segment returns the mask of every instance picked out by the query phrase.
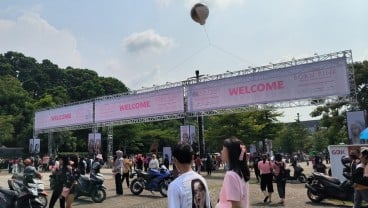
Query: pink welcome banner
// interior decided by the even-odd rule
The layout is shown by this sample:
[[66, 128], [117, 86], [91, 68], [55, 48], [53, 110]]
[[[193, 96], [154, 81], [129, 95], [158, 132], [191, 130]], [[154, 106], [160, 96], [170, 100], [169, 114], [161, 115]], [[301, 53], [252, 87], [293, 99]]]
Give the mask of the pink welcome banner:
[[274, 102], [303, 99], [308, 98], [319, 98], [327, 96], [341, 96], [348, 95], [350, 91], [347, 72], [347, 65], [345, 57], [330, 60], [278, 69], [261, 72], [240, 76], [205, 82], [188, 86], [188, 112], [194, 112], [244, 106], [255, 104], [273, 103]]
[[68, 106], [60, 108], [41, 111], [35, 113], [35, 130], [54, 128], [59, 127], [63, 127], [75, 125], [89, 124], [93, 123], [93, 103], [92, 103], [76, 104], [78, 105]]
[[95, 122], [101, 122], [121, 120], [132, 118], [140, 118], [158, 115], [162, 115], [180, 113], [184, 113], [184, 102], [183, 87], [177, 87], [140, 94], [133, 94], [107, 100], [101, 100], [95, 102]]

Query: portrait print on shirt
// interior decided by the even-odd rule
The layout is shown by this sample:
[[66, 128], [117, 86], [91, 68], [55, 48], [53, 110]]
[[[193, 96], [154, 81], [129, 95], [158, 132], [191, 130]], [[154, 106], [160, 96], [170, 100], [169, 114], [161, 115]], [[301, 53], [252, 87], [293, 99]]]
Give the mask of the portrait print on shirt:
[[199, 179], [194, 179], [196, 180], [192, 180], [191, 184], [192, 192], [192, 208], [208, 208], [210, 207], [206, 207], [206, 190], [205, 186], [201, 180]]

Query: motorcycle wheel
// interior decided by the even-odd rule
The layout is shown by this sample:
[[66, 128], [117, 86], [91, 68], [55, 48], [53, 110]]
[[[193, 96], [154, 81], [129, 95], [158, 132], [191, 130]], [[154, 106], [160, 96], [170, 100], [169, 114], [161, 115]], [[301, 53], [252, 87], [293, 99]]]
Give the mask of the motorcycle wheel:
[[98, 188], [97, 190], [93, 192], [91, 197], [93, 202], [98, 203], [99, 203], [103, 202], [106, 198], [106, 193], [105, 189], [101, 188]]
[[307, 178], [305, 174], [301, 174], [298, 178], [298, 180], [302, 183], [306, 183], [307, 182]]
[[323, 196], [313, 194], [308, 188], [307, 193], [307, 195], [310, 200], [315, 203], [317, 203], [321, 202], [324, 198]]
[[170, 182], [169, 180], [164, 180], [160, 185], [160, 193], [163, 197], [167, 197], [168, 186]]
[[41, 203], [43, 208], [46, 208], [48, 203], [48, 201], [47, 196], [43, 195], [44, 194], [39, 194], [38, 197], [38, 199]]
[[143, 190], [143, 186], [142, 186], [141, 182], [136, 179], [135, 179], [131, 182], [130, 187], [131, 192], [135, 195], [139, 195]]

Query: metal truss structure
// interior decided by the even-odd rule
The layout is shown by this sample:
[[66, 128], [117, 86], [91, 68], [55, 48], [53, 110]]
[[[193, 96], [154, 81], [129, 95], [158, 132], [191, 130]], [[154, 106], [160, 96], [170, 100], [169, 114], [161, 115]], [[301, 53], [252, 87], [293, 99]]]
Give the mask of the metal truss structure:
[[162, 115], [147, 117], [122, 120], [105, 122], [101, 123], [80, 125], [47, 129], [35, 131], [35, 135], [42, 133], [64, 131], [90, 128], [94, 130], [99, 127], [109, 127], [119, 125], [141, 123], [177, 119], [188, 117], [203, 116], [207, 116], [258, 110], [265, 109], [273, 109], [288, 108], [306, 106], [314, 106], [332, 103], [345, 103], [354, 109], [357, 103], [357, 94], [354, 73], [352, 54], [351, 50], [337, 52], [323, 55], [316, 55], [312, 57], [300, 59], [294, 59], [290, 61], [284, 62], [246, 69], [238, 71], [225, 73], [216, 75], [198, 77], [200, 79], [191, 78], [184, 81], [172, 83], [168, 83], [164, 85], [156, 86], [131, 91], [124, 93], [100, 97], [95, 99], [69, 104], [63, 106], [68, 106], [77, 104], [117, 98], [124, 96], [151, 92], [176, 87], [183, 87], [184, 91], [184, 112], [187, 112], [187, 96], [188, 86], [195, 84], [227, 78], [246, 75], [259, 72], [284, 68], [294, 66], [312, 63], [339, 58], [346, 58], [348, 66], [348, 77], [350, 88], [350, 95], [346, 96], [338, 96], [320, 97], [308, 99], [284, 101], [285, 102], [269, 103], [252, 105], [241, 107], [220, 109], [203, 112]]
[[[351, 50], [347, 50], [323, 55], [316, 55], [312, 57], [300, 59], [295, 59], [290, 61], [284, 62], [246, 69], [238, 71], [215, 75], [209, 76], [204, 76], [199, 78], [199, 82], [204, 82], [213, 81], [233, 77], [247, 75], [254, 73], [290, 67], [300, 65], [318, 62], [328, 60], [339, 58], [346, 58], [348, 66], [348, 77], [350, 89], [350, 95], [346, 96], [335, 96], [321, 97], [306, 99], [294, 100], [262, 104], [258, 104], [241, 107], [233, 108], [229, 108], [192, 113], [188, 113], [187, 116], [200, 116], [198, 115], [207, 116], [232, 113], [237, 113], [247, 111], [251, 111], [263, 109], [275, 109], [288, 108], [308, 106], [315, 106], [322, 105], [330, 103], [349, 103], [351, 108], [355, 108], [357, 104], [357, 95], [354, 72], [352, 54]], [[197, 83], [197, 80], [193, 79], [185, 81], [185, 85], [188, 86]]]

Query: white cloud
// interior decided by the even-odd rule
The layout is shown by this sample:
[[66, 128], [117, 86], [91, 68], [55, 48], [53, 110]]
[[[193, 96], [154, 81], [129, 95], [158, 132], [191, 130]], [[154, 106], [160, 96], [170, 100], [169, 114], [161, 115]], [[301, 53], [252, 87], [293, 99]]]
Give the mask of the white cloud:
[[170, 2], [170, 0], [156, 0], [156, 4], [161, 8], [165, 8], [169, 6]]
[[174, 41], [170, 38], [168, 37], [162, 36], [151, 29], [138, 33], [134, 33], [129, 36], [123, 40], [123, 42], [125, 49], [129, 52], [137, 53], [142, 52], [161, 52], [165, 50], [170, 48], [173, 44]]
[[70, 66], [77, 67], [81, 66], [81, 57], [80, 53], [77, 49], [77, 40], [69, 31], [58, 29], [51, 25], [37, 13], [33, 12], [26, 12], [21, 15], [15, 20], [0, 19], [0, 52], [15, 51], [23, 53], [27, 56], [31, 56], [40, 61], [44, 59], [48, 59], [62, 67]]
[[246, 1], [244, 0], [185, 0], [185, 4], [187, 7], [191, 7], [197, 3], [203, 3], [207, 5], [208, 7], [212, 8], [216, 8], [225, 9], [231, 6], [241, 5]]

